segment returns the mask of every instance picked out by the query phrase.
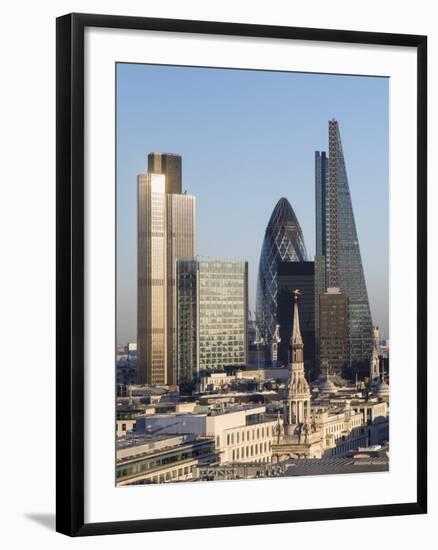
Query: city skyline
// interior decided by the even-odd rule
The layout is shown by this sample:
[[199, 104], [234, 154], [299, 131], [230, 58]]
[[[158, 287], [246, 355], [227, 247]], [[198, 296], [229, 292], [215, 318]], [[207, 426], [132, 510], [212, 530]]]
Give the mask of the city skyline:
[[[183, 189], [196, 197], [198, 206], [196, 224], [197, 256], [241, 258], [249, 262], [249, 308], [254, 313], [257, 270], [264, 231], [275, 203], [283, 196], [289, 200], [301, 224], [310, 259], [314, 258], [314, 150], [325, 150], [327, 138], [326, 122], [332, 115], [341, 120], [344, 150], [347, 159], [350, 185], [374, 323], [381, 325], [381, 336], [388, 337], [387, 210], [388, 200], [387, 177], [387, 80], [374, 78], [224, 70], [118, 65], [118, 277], [118, 341], [135, 341], [136, 325], [135, 177], [130, 181], [132, 171], [144, 172], [146, 156], [152, 151], [169, 151], [181, 154], [183, 161]], [[309, 125], [296, 126], [299, 114], [292, 109], [288, 136], [286, 123], [270, 105], [275, 94], [284, 99], [284, 88], [290, 93], [296, 110], [310, 104], [302, 98], [305, 91], [314, 90], [313, 96], [326, 92], [333, 101], [326, 101], [325, 109], [330, 114], [323, 118], [310, 109], [303, 114], [308, 117]], [[267, 130], [268, 120], [260, 107], [265, 106], [272, 119], [271, 125], [279, 124], [279, 131], [252, 135], [253, 121], [239, 131], [238, 125], [251, 109], [235, 91], [243, 80], [253, 87], [247, 98], [259, 120], [257, 128]], [[346, 115], [346, 108], [338, 103], [345, 96], [349, 97], [348, 107], [366, 96], [375, 98], [373, 117], [367, 117], [369, 109], [344, 121], [336, 112]], [[221, 147], [206, 155], [206, 149], [222, 139]], [[161, 103], [146, 101], [149, 95], [157, 97], [162, 91]], [[317, 80], [324, 78], [324, 90], [320, 91]], [[147, 86], [152, 77], [154, 84], [153, 94]], [[352, 93], [352, 89], [362, 87], [360, 95]], [[364, 156], [374, 159], [372, 163], [364, 163]], [[204, 121], [204, 132], [196, 133]], [[224, 126], [230, 122], [228, 133], [224, 133]], [[354, 120], [360, 131], [354, 132]], [[373, 134], [377, 135], [375, 141], [368, 138]], [[168, 86], [179, 81], [179, 87]], [[218, 121], [218, 110], [224, 120]], [[200, 97], [202, 91], [210, 94]], [[197, 105], [194, 96], [201, 100]]]

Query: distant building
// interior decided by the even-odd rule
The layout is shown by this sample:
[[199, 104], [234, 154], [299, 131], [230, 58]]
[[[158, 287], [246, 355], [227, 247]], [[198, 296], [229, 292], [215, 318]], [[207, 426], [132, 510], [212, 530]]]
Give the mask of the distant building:
[[137, 345], [133, 342], [129, 342], [124, 345], [118, 345], [116, 351], [116, 384], [118, 385], [125, 386], [137, 383], [137, 372], [136, 368], [137, 360]]
[[245, 261], [229, 261], [213, 259], [179, 259], [177, 263], [177, 320], [178, 334], [177, 343], [178, 365], [178, 382], [189, 381], [204, 371], [215, 370], [230, 366], [244, 366], [247, 361], [248, 291], [248, 267]]
[[257, 339], [257, 335], [256, 324], [255, 320], [249, 320], [248, 323], [248, 345], [253, 345]]
[[195, 197], [181, 193], [181, 156], [172, 154], [151, 153], [148, 158], [148, 173], [138, 175], [138, 225], [137, 302], [138, 384], [176, 384], [176, 273], [176, 258], [195, 256]]
[[348, 299], [345, 294], [340, 292], [338, 288], [328, 288], [326, 293], [319, 295], [319, 338], [320, 370], [323, 375], [342, 375], [343, 370], [350, 365], [349, 343], [349, 317]]
[[352, 203], [338, 122], [334, 119], [329, 121], [329, 156], [324, 152], [315, 152], [316, 222], [316, 254], [315, 263], [316, 325], [315, 329], [317, 342], [320, 338], [318, 324], [320, 317], [318, 312], [319, 296], [325, 292], [328, 287], [335, 287], [348, 297], [349, 322], [350, 358], [351, 366], [359, 368], [368, 366], [372, 354], [373, 332], [370, 309]]
[[266, 346], [268, 357], [274, 340], [277, 327], [277, 312], [278, 266], [280, 262], [301, 262], [307, 260], [307, 253], [301, 228], [292, 206], [286, 198], [281, 198], [276, 205], [269, 220], [265, 233], [260, 256], [257, 285], [256, 306], [256, 319], [260, 344]]
[[129, 364], [118, 364], [116, 368], [116, 384], [120, 386], [125, 386], [132, 385], [136, 384], [137, 380], [137, 370], [135, 365]]
[[314, 269], [314, 261], [304, 262], [279, 262], [277, 270], [278, 283], [277, 306], [277, 322], [280, 327], [280, 339], [278, 355], [280, 364], [288, 365], [289, 360], [288, 353], [289, 342], [293, 327], [293, 291], [297, 288], [300, 292], [300, 305], [299, 312], [301, 332], [304, 345], [304, 363], [306, 374], [310, 380], [314, 378], [315, 353], [315, 328]]
[[116, 358], [117, 364], [127, 364], [135, 366], [137, 358], [137, 344], [134, 342], [128, 342], [127, 344], [121, 345], [117, 345], [116, 354]]

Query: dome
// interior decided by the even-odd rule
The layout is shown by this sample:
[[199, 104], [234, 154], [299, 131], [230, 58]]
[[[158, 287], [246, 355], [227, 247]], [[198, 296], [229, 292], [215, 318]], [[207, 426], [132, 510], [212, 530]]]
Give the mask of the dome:
[[256, 321], [260, 336], [266, 342], [271, 342], [276, 328], [277, 304], [277, 266], [279, 262], [307, 261], [307, 253], [301, 228], [293, 209], [288, 200], [283, 197], [277, 203], [268, 222], [262, 246], [259, 264], [257, 287]]
[[386, 382], [382, 381], [381, 381], [376, 385], [375, 390], [375, 392], [378, 397], [380, 397], [384, 398], [389, 397], [389, 386]]
[[329, 393], [337, 393], [338, 390], [330, 378], [325, 378], [319, 386], [319, 388], [320, 392]]

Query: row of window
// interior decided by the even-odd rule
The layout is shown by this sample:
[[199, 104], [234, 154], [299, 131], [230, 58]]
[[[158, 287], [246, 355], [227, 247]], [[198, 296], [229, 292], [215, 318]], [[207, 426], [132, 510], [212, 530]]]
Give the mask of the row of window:
[[367, 442], [366, 438], [360, 438], [358, 439], [352, 439], [336, 447], [331, 450], [331, 456], [335, 456], [338, 455], [343, 454], [351, 450], [355, 450], [356, 449], [360, 446], [364, 446]]
[[120, 478], [140, 474], [156, 468], [164, 467], [173, 463], [195, 458], [211, 453], [211, 448], [208, 446], [203, 446], [199, 448], [189, 449], [183, 452], [179, 452], [167, 455], [163, 455], [152, 458], [140, 460], [133, 463], [117, 467], [117, 477]]
[[263, 438], [275, 435], [275, 431], [274, 426], [270, 427], [267, 426], [265, 427], [249, 430], [242, 430], [241, 432], [231, 433], [227, 433], [227, 446], [238, 444], [242, 442], [248, 441], [251, 439], [253, 440]]
[[271, 450], [271, 441], [249, 446], [237, 448], [232, 450], [232, 461], [243, 459], [255, 456], [266, 453]]
[[183, 478], [185, 479], [189, 474], [192, 475], [195, 465], [187, 466], [183, 468], [176, 469], [162, 474], [152, 476], [149, 478], [137, 481], [133, 484], [157, 483], [161, 483], [178, 480]]

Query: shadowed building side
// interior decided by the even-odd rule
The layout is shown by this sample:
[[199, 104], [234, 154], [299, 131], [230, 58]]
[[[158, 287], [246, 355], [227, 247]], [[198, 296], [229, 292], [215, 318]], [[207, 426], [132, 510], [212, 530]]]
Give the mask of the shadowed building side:
[[304, 345], [304, 364], [307, 378], [311, 381], [314, 377], [315, 351], [315, 334], [314, 329], [315, 325], [314, 282], [314, 262], [282, 262], [278, 264], [278, 292], [277, 321], [280, 327], [280, 341], [278, 352], [280, 364], [288, 365], [288, 346], [293, 327], [293, 290], [298, 289], [300, 293], [300, 302], [299, 313], [301, 332]]

